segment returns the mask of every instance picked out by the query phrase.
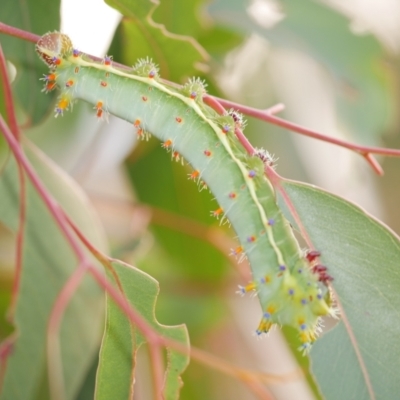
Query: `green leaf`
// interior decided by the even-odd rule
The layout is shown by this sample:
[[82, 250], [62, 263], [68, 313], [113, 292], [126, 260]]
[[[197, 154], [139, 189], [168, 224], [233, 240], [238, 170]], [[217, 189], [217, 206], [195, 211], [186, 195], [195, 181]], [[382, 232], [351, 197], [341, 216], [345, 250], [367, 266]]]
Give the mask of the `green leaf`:
[[394, 108], [391, 103], [394, 99], [393, 82], [393, 77], [385, 64], [386, 54], [376, 38], [371, 35], [362, 36], [353, 34], [350, 30], [348, 19], [326, 5], [310, 0], [299, 1], [295, 0], [284, 0], [280, 1], [285, 18], [271, 29], [264, 28], [252, 18], [248, 12], [248, 2], [241, 0], [218, 0], [209, 7], [210, 14], [219, 22], [227, 25], [247, 34], [256, 33], [270, 41], [276, 48], [286, 48], [308, 54], [318, 61], [330, 72], [335, 84], [339, 109], [344, 122], [356, 139], [365, 143], [373, 144], [377, 142], [377, 138], [388, 125], [394, 115]]
[[136, 1], [128, 0], [106, 0], [107, 4], [117, 9], [125, 16], [118, 28], [110, 49], [110, 51], [118, 61], [127, 64], [134, 64], [138, 58], [143, 58], [148, 57], [153, 58], [160, 67], [162, 78], [178, 82], [182, 80], [182, 77], [190, 77], [197, 69], [198, 64], [207, 60], [208, 56], [204, 49], [191, 37], [168, 32], [162, 24], [156, 24], [152, 19], [152, 15], [157, 5], [147, 0], [140, 0]]
[[312, 368], [324, 395], [328, 400], [357, 398], [361, 399], [374, 398], [369, 393], [368, 384], [376, 399], [386, 399], [395, 398], [400, 392], [400, 383], [397, 372], [400, 355], [400, 344], [398, 340], [400, 329], [400, 275], [399, 271], [400, 249], [400, 242], [398, 237], [384, 225], [353, 204], [341, 198], [308, 185], [286, 181], [283, 186], [289, 195], [316, 249], [322, 253], [322, 263], [329, 267], [329, 272], [334, 278], [333, 286], [338, 296], [344, 314], [338, 326], [318, 340], [311, 351]]
[[210, 53], [218, 59], [221, 59], [228, 51], [237, 46], [242, 42], [242, 36], [230, 29], [210, 23], [209, 19], [203, 9], [210, 1], [200, 0], [162, 0], [154, 12], [153, 18], [156, 22], [164, 24], [167, 29], [171, 32], [183, 35], [189, 35], [197, 41]]
[[190, 1], [184, 0], [162, 0], [154, 11], [153, 16], [154, 21], [164, 24], [169, 31], [182, 35], [188, 35], [197, 38], [203, 29], [200, 20], [200, 16], [201, 6], [205, 3], [204, 0], [194, 0]]
[[[23, 265], [15, 318], [15, 325], [17, 336], [11, 355], [8, 359], [0, 399], [43, 400], [49, 398], [48, 391], [46, 352], [46, 332], [49, 316], [56, 298], [66, 281], [77, 267], [76, 257], [67, 243], [64, 236], [30, 183], [27, 180], [27, 211], [23, 255]], [[65, 399], [74, 399], [80, 387], [99, 345], [104, 312], [103, 293], [91, 277], [85, 277], [63, 316], [60, 337], [65, 386]], [[88, 239], [98, 248], [107, 251], [102, 229], [97, 219], [77, 185], [37, 149], [30, 144], [26, 149], [29, 159], [50, 192], [56, 197], [72, 220], [77, 224]], [[0, 221], [15, 234], [18, 225], [19, 189], [18, 173], [14, 159], [10, 157], [6, 168], [0, 176]]]
[[[38, 123], [48, 111], [51, 104], [54, 98], [54, 94], [47, 96], [38, 96], [42, 88], [43, 84], [39, 79], [48, 69], [42, 61], [37, 56], [33, 43], [10, 36], [4, 35], [0, 36], [2, 45], [7, 59], [13, 63], [17, 70], [17, 76], [13, 83], [14, 93], [16, 103], [20, 106], [25, 114], [23, 124], [34, 124]], [[60, 0], [27, 0], [17, 3], [13, 0], [1, 0], [0, 7], [1, 22], [27, 31], [41, 35], [49, 31], [58, 30], [60, 26]]]
[[[97, 377], [96, 400], [121, 399], [132, 399], [134, 384], [133, 372], [135, 367], [137, 350], [146, 340], [138, 330], [131, 325], [127, 317], [108, 295], [107, 298], [107, 316], [106, 329], [104, 334]], [[114, 260], [111, 266], [120, 283], [123, 294], [141, 316], [161, 335], [179, 342], [187, 347], [187, 354], [181, 354], [171, 349], [167, 349], [168, 355], [168, 360], [165, 378], [164, 399], [169, 400], [178, 399], [181, 383], [180, 376], [186, 368], [189, 362], [189, 342], [186, 329], [184, 325], [172, 327], [161, 325], [155, 320], [155, 304], [159, 291], [158, 283], [153, 278], [141, 271], [131, 266]], [[108, 277], [113, 280], [113, 274], [108, 271]]]

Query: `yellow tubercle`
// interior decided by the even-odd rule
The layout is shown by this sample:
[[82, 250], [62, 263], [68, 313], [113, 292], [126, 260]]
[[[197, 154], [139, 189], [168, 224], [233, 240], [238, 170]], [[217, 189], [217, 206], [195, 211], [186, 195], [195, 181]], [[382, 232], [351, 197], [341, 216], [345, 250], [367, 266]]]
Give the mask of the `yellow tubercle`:
[[64, 96], [60, 98], [55, 109], [55, 116], [62, 115], [64, 111], [68, 110], [69, 106], [70, 106], [71, 102], [69, 97]]

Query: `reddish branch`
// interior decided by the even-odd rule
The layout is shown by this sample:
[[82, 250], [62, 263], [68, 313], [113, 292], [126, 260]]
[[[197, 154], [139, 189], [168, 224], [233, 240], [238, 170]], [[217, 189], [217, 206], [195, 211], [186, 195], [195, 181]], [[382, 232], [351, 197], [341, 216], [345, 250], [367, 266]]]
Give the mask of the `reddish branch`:
[[273, 115], [277, 110], [282, 108], [280, 104], [269, 109], [265, 110], [261, 110], [246, 106], [223, 99], [215, 98], [222, 106], [231, 107], [245, 114], [256, 118], [301, 134], [306, 136], [320, 140], [349, 149], [363, 156], [378, 175], [383, 175], [383, 170], [379, 164], [373, 156], [373, 154], [379, 155], [400, 157], [400, 149], [390, 149], [378, 147], [358, 145], [350, 142], [335, 138], [330, 137], [313, 130], [306, 128]]
[[[346, 148], [359, 154], [366, 159], [366, 160], [378, 175], [383, 175], [383, 170], [378, 161], [374, 158], [373, 154], [379, 155], [400, 157], [400, 149], [392, 149], [370, 146], [363, 146], [339, 139], [330, 137], [321, 133], [275, 116], [275, 114], [284, 109], [284, 105], [280, 104], [275, 105], [266, 110], [262, 110], [239, 104], [228, 100], [207, 95], [202, 99], [208, 104], [214, 100], [221, 106], [231, 107], [247, 115], [287, 129], [300, 134]], [[39, 38], [37, 35], [0, 23], [0, 32], [36, 43]], [[180, 86], [172, 82], [165, 81], [165, 83], [178, 88]], [[115, 65], [128, 70], [128, 67], [114, 62]], [[99, 58], [87, 54], [87, 56], [95, 60], [99, 60]]]
[[35, 43], [39, 40], [40, 36], [37, 35], [8, 25], [1, 22], [0, 23], [0, 32], [1, 32], [10, 36], [13, 36], [30, 42]]
[[[26, 185], [24, 172], [22, 166], [17, 159], [18, 177], [20, 186], [19, 197], [19, 221], [16, 238], [16, 250], [15, 277], [13, 283], [11, 302], [9, 313], [9, 317], [11, 321], [13, 320], [19, 289], [22, 269], [24, 236], [26, 219]], [[15, 113], [11, 87], [4, 55], [1, 45], [0, 46], [0, 78], [2, 83], [4, 94], [5, 111], [9, 122], [11, 131], [15, 138], [19, 141], [21, 136], [17, 122]]]

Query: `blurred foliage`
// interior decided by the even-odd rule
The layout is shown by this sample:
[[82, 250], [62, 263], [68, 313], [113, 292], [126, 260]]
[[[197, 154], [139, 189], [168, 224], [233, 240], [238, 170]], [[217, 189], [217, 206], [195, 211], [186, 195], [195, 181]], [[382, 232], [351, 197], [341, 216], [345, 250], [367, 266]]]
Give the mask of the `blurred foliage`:
[[[13, 83], [14, 95], [14, 101], [20, 106], [25, 118], [22, 122], [27, 125], [36, 124], [42, 120], [54, 99], [54, 94], [47, 96], [37, 96], [42, 88], [42, 83], [37, 79], [48, 70], [43, 63], [37, 56], [34, 47], [31, 43], [6, 35], [0, 35], [0, 43], [8, 61], [12, 63], [18, 72]], [[40, 35], [53, 30], [58, 30], [60, 27], [60, 1], [56, 0], [49, 0], [27, 1], [17, 5], [13, 0], [5, 0], [0, 2], [0, 14], [1, 22]]]
[[[55, 96], [42, 94], [39, 79], [45, 70], [31, 43], [1, 34], [0, 41], [7, 58], [18, 70], [13, 86], [20, 124], [34, 126], [23, 133], [46, 152], [46, 156], [29, 144], [30, 159], [51, 191], [89, 238], [106, 251], [102, 232], [105, 228], [112, 254], [155, 277], [161, 288], [156, 307], [156, 320], [168, 325], [186, 324], [191, 343], [248, 369], [284, 374], [266, 350], [264, 341], [254, 344], [251, 331], [255, 329], [259, 315], [258, 303], [241, 315], [231, 302], [237, 284], [243, 284], [245, 266], [228, 259], [227, 255], [235, 243], [233, 231], [209, 217], [216, 204], [209, 192], [201, 191], [187, 179], [189, 168], [174, 162], [155, 139], [137, 144], [132, 138], [135, 129], [110, 117], [109, 125], [95, 122], [92, 107], [81, 105], [61, 119], [45, 118]], [[315, 104], [314, 91], [302, 93], [298, 109], [306, 110], [317, 127], [327, 110], [336, 117], [332, 130], [363, 144], [387, 143], [399, 147], [397, 109], [398, 75], [394, 69], [399, 56], [390, 53], [373, 34], [358, 35], [349, 30], [350, 20], [321, 1], [282, 0], [275, 3], [284, 18], [273, 21], [263, 10], [267, 2], [238, 0], [160, 0], [160, 4], [146, 0], [105, 1], [123, 14], [108, 53], [117, 61], [131, 66], [138, 58], [150, 56], [160, 65], [161, 77], [179, 83], [196, 74], [208, 80], [211, 92], [221, 97], [232, 96], [235, 101], [262, 108], [300, 96], [282, 91], [289, 77], [284, 68], [274, 67], [274, 60], [282, 54], [289, 54], [288, 62], [295, 64], [305, 57], [316, 68], [295, 75], [295, 81], [320, 82], [333, 102], [308, 111], [307, 104]], [[364, 211], [342, 199], [307, 185], [287, 182], [285, 186], [309, 234], [335, 278], [334, 287], [346, 312], [353, 338], [342, 322], [317, 342], [309, 358], [300, 358], [292, 330], [283, 330], [290, 352], [304, 371], [310, 389], [304, 396], [331, 399], [372, 398], [357, 358], [356, 348], [365, 361], [367, 374], [376, 399], [394, 398], [400, 391], [399, 382], [393, 374], [400, 351], [395, 339], [399, 331], [397, 315], [400, 285], [396, 264], [400, 258], [398, 238]], [[45, 332], [49, 311], [63, 283], [75, 268], [74, 257], [37, 195], [29, 188], [23, 275], [15, 323], [20, 336], [6, 371], [1, 399], [46, 399]], [[102, 293], [89, 278], [80, 288], [64, 317], [61, 339], [68, 399], [93, 399], [102, 317]], [[317, 155], [303, 156], [314, 144], [300, 148], [281, 130], [250, 119], [245, 133], [255, 145], [266, 146], [278, 155], [280, 173], [331, 188], [329, 178], [315, 183], [308, 170], [321, 170]], [[399, 160], [388, 160], [388, 177], [370, 185], [371, 173], [351, 159], [335, 190], [339, 195], [344, 187], [365, 186], [364, 198], [377, 198], [377, 208], [396, 231], [400, 229], [397, 211]], [[183, 376], [181, 399], [256, 398], [240, 380], [229, 379], [193, 360]], [[22, 5], [12, 0], [1, 0], [0, 21], [39, 34], [59, 28], [59, 2], [28, 0]], [[9, 245], [17, 228], [19, 187], [15, 164], [1, 143], [0, 212], [0, 249]], [[9, 257], [0, 257], [0, 310], [4, 313], [9, 305], [12, 285]], [[103, 346], [100, 358], [106, 366], [109, 387], [118, 383], [112, 372], [124, 357]], [[141, 288], [133, 290], [130, 300], [139, 307], [152, 307], [154, 298], [143, 300], [155, 281], [148, 276]], [[291, 398], [292, 382], [284, 378], [283, 383], [269, 386], [275, 398]], [[115, 310], [121, 334], [130, 342], [129, 326], [111, 302], [107, 304]], [[4, 316], [0, 321], [2, 339], [11, 332], [10, 323]], [[147, 368], [145, 355], [136, 366], [138, 375]], [[123, 277], [124, 285], [147, 276], [137, 271], [138, 277]], [[92, 203], [85, 199], [80, 188], [68, 178], [67, 173], [77, 180]], [[147, 379], [138, 380], [136, 397], [142, 393]], [[346, 164], [342, 159], [325, 159], [323, 163]], [[67, 171], [61, 171], [48, 158], [53, 159]], [[254, 326], [244, 323], [254, 315]], [[0, 99], [0, 110], [4, 112], [4, 99]], [[278, 352], [280, 360], [286, 354], [284, 349]], [[313, 74], [317, 69], [325, 79]], [[154, 320], [152, 311], [145, 317]], [[130, 363], [124, 371], [129, 375]]]

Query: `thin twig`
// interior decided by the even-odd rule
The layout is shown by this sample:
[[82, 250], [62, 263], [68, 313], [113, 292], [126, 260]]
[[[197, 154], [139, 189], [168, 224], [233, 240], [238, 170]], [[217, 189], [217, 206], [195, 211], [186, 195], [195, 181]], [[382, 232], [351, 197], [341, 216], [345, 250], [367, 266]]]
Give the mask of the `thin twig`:
[[[224, 99], [213, 96], [205, 95], [203, 100], [207, 103], [207, 98], [213, 98], [223, 106], [235, 108], [245, 114], [270, 123], [290, 130], [297, 133], [349, 149], [359, 154], [366, 159], [366, 160], [378, 175], [383, 175], [383, 170], [372, 154], [399, 157], [400, 153], [400, 149], [390, 149], [378, 147], [358, 145], [350, 142], [335, 138], [330, 137], [319, 132], [309, 129], [275, 116], [274, 114], [281, 112], [285, 105], [279, 104], [265, 110], [260, 110]], [[34, 42], [38, 42], [39, 36], [10, 26], [0, 22], [0, 32]], [[162, 79], [163, 82], [173, 87], [180, 88], [181, 86], [169, 81]], [[124, 69], [132, 69], [124, 65], [114, 62], [114, 65]], [[99, 61], [99, 58], [89, 54], [85, 54], [94, 60]]]
[[5, 57], [0, 43], [0, 76], [4, 92], [4, 103], [5, 101], [7, 120], [9, 125], [12, 132], [18, 141], [20, 138], [20, 134], [17, 122], [14, 108], [14, 104], [12, 96], [12, 92], [9, 78], [7, 68]]
[[[16, 239], [16, 250], [15, 273], [13, 284], [11, 302], [8, 313], [8, 318], [13, 321], [21, 277], [23, 258], [23, 251], [24, 235], [26, 220], [26, 188], [24, 171], [22, 166], [17, 159], [18, 177], [20, 186], [19, 197], [19, 220]], [[0, 46], [0, 72], [2, 84], [4, 91], [4, 99], [6, 110], [7, 120], [9, 121], [10, 129], [16, 140], [20, 141], [20, 131], [17, 123], [13, 100], [12, 96], [12, 92], [7, 70], [6, 62], [1, 45]]]
[[379, 164], [371, 154], [400, 157], [400, 149], [392, 149], [370, 146], [363, 146], [339, 139], [330, 137], [313, 130], [309, 129], [275, 116], [269, 110], [261, 110], [239, 104], [228, 100], [215, 97], [216, 100], [222, 105], [226, 107], [231, 107], [245, 114], [256, 118], [301, 134], [306, 136], [320, 140], [352, 150], [365, 158], [377, 174], [382, 175], [383, 171]]
[[35, 43], [39, 40], [40, 36], [32, 33], [0, 22], [0, 33], [2, 33], [22, 39]]
[[59, 205], [54, 198], [48, 191], [32, 167], [20, 146], [19, 142], [15, 138], [1, 115], [0, 116], [0, 130], [3, 134], [15, 157], [21, 164], [32, 183], [54, 218], [59, 226], [60, 229], [69, 243], [77, 257], [79, 262], [83, 262], [85, 258], [83, 251], [79, 246], [69, 230], [63, 214]]

